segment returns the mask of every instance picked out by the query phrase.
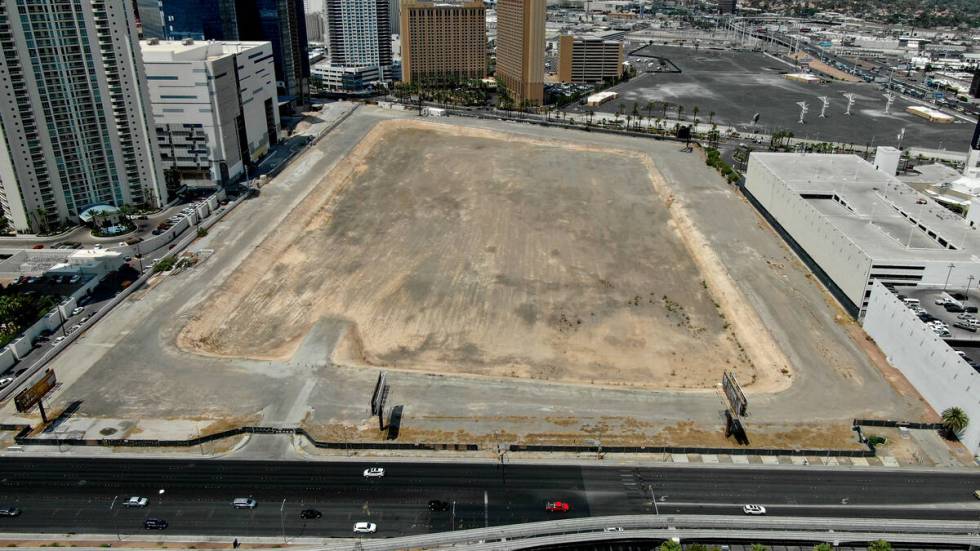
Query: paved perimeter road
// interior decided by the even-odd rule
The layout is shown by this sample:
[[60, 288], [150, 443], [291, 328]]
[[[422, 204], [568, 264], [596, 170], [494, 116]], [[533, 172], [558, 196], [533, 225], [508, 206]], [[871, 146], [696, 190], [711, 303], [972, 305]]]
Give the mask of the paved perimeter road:
[[[151, 516], [169, 520], [169, 533], [247, 536], [348, 536], [354, 522], [363, 520], [378, 523], [378, 537], [451, 530], [453, 512], [430, 512], [428, 502], [433, 499], [455, 502], [456, 529], [584, 516], [655, 513], [650, 501], [651, 489], [657, 500], [659, 514], [738, 514], [742, 503], [764, 503], [774, 515], [813, 516], [845, 516], [974, 520], [980, 518], [980, 504], [971, 493], [980, 487], [980, 473], [913, 473], [902, 471], [790, 469], [784, 468], [651, 468], [521, 465], [392, 463], [383, 479], [364, 480], [362, 470], [382, 463], [59, 459], [17, 458], [0, 460], [0, 506], [15, 505], [24, 511], [19, 518], [0, 518], [0, 532], [142, 533], [142, 519]], [[544, 511], [546, 500], [567, 500], [573, 508], [564, 515]], [[233, 498], [250, 496], [259, 501], [255, 510], [236, 510], [230, 505]], [[126, 509], [120, 503], [133, 495], [151, 498], [148, 508]], [[312, 507], [324, 513], [319, 520], [300, 520], [299, 511]]]

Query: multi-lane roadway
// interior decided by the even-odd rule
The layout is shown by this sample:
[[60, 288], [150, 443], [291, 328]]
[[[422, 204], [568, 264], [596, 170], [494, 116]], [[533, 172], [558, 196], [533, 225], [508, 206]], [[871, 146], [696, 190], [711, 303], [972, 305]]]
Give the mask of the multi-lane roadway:
[[[358, 520], [378, 524], [377, 538], [570, 517], [631, 514], [740, 514], [743, 503], [766, 505], [769, 515], [916, 518], [980, 521], [980, 502], [972, 494], [980, 485], [980, 473], [760, 468], [657, 467], [653, 468], [439, 463], [278, 462], [163, 460], [121, 460], [8, 458], [0, 461], [0, 506], [15, 506], [22, 510], [20, 517], [0, 518], [0, 532], [91, 533], [142, 533], [144, 518], [155, 517], [169, 521], [168, 533], [243, 536], [346, 536]], [[566, 513], [548, 513], [544, 505], [549, 500], [568, 501], [572, 509]], [[128, 508], [121, 505], [130, 495], [150, 498], [146, 508]], [[255, 509], [234, 509], [232, 500], [239, 497], [252, 497], [259, 503]], [[368, 466], [385, 466], [385, 477], [369, 480], [361, 475]], [[429, 500], [441, 500], [452, 504], [447, 511], [430, 511]], [[303, 509], [318, 509], [322, 518], [306, 520], [299, 517]]]

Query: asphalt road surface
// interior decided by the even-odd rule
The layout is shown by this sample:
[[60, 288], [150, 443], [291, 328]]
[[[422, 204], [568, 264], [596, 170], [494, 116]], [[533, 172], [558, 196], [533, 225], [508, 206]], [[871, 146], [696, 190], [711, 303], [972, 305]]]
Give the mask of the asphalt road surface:
[[[369, 521], [378, 524], [377, 537], [406, 535], [477, 527], [573, 517], [640, 513], [739, 514], [743, 503], [765, 504], [770, 515], [917, 518], [975, 520], [980, 516], [980, 504], [971, 493], [980, 487], [980, 473], [929, 473], [900, 471], [743, 468], [653, 468], [520, 465], [391, 463], [382, 479], [364, 479], [363, 470], [378, 463], [59, 459], [17, 458], [0, 461], [0, 506], [16, 506], [24, 512], [16, 518], [0, 517], [0, 532], [85, 533], [142, 533], [144, 518], [155, 517], [169, 521], [168, 533], [248, 536], [349, 536], [355, 521]], [[253, 497], [259, 504], [254, 510], [237, 510], [230, 504], [235, 497]], [[548, 500], [568, 501], [572, 510], [563, 514], [544, 511]], [[146, 508], [128, 508], [121, 505], [130, 495], [150, 498]], [[455, 504], [447, 511], [429, 511], [428, 502], [435, 499]], [[298, 513], [307, 507], [322, 511], [322, 518], [303, 521]], [[657, 499], [656, 509], [651, 502], [651, 490]]]

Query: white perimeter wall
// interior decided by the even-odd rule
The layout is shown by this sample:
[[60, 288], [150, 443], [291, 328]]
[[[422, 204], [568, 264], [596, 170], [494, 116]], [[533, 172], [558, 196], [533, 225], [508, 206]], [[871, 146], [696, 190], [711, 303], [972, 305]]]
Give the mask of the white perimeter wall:
[[846, 236], [825, 218], [795, 191], [791, 190], [764, 165], [750, 157], [746, 180], [746, 187], [756, 199], [807, 253], [859, 309], [863, 302], [865, 289], [871, 265], [871, 259]]
[[980, 375], [894, 295], [876, 280], [872, 285], [872, 292], [863, 323], [865, 330], [875, 341], [887, 357], [889, 362], [903, 373], [928, 403], [938, 412], [953, 406], [962, 407], [971, 421], [961, 439], [973, 455], [980, 455]]

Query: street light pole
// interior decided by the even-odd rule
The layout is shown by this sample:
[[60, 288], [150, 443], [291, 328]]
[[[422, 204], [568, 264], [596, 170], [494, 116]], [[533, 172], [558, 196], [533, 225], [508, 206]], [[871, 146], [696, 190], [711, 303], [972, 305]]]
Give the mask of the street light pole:
[[114, 497], [110, 506], [110, 514], [112, 514], [114, 519], [114, 523], [117, 534], [117, 539], [121, 542], [121, 535], [119, 531], [118, 523], [118, 519], [114, 513], [114, 506], [118, 498], [118, 495], [114, 496]]
[[285, 535], [284, 526], [284, 510], [286, 499], [284, 498], [281, 505], [280, 510], [281, 528], [281, 532], [284, 544], [288, 543]]
[[651, 497], [655, 510], [655, 514], [659, 516], [659, 511], [652, 484], [648, 484], [648, 490], [650, 491]]

